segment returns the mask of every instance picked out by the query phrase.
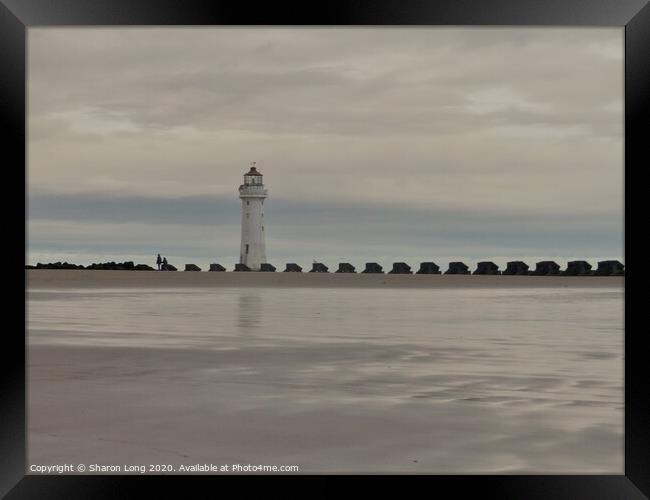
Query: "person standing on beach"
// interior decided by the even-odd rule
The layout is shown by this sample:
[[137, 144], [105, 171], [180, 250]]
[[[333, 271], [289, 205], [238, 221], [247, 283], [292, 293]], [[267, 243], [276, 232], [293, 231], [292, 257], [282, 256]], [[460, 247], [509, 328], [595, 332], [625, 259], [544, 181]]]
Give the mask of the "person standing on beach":
[[166, 258], [167, 257], [163, 258], [162, 263], [162, 270], [166, 270], [167, 269], [167, 265], [168, 263]]
[[156, 262], [157, 264], [158, 270], [161, 270], [162, 259], [160, 253], [159, 255], [158, 253]]

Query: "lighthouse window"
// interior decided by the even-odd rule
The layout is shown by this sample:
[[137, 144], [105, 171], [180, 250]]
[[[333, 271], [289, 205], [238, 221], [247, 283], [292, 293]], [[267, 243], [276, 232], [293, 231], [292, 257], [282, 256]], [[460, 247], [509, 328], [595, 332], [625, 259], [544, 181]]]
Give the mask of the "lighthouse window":
[[250, 253], [249, 252], [249, 244], [246, 244], [246, 254]]
[[246, 213], [246, 218], [248, 219], [250, 214], [248, 213]]
[[247, 200], [247, 205], [250, 205], [250, 201]]

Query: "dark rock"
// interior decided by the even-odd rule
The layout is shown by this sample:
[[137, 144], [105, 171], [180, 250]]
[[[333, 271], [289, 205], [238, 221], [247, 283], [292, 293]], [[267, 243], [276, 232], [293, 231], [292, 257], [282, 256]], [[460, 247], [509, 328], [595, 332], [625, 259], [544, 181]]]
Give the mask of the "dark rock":
[[498, 266], [494, 262], [488, 261], [484, 261], [477, 264], [477, 269], [472, 273], [475, 275], [498, 275], [502, 273], [498, 270]]
[[567, 263], [567, 268], [562, 274], [566, 275], [575, 276], [588, 276], [593, 274], [592, 270], [591, 272], [592, 266], [588, 262], [584, 261], [571, 261]]
[[275, 272], [277, 268], [269, 263], [262, 263], [260, 267], [260, 271], [263, 272]]
[[625, 276], [624, 266], [621, 262], [614, 260], [609, 260], [607, 261], [602, 261], [598, 262], [598, 267], [594, 274], [600, 276]]
[[465, 264], [462, 262], [451, 262], [450, 261], [449, 266], [448, 270], [443, 274], [470, 274], [469, 267]]
[[440, 268], [435, 263], [431, 262], [421, 262], [419, 270], [415, 273], [418, 274], [441, 274]]
[[243, 264], [239, 263], [241, 264], [236, 264], [234, 270], [236, 272], [246, 272], [250, 271], [250, 269], [247, 265]]
[[153, 268], [144, 264], [135, 265], [133, 261], [126, 261], [122, 263], [118, 263], [111, 261], [112, 262], [98, 263], [93, 263], [85, 267], [82, 265], [78, 265], [66, 262], [46, 263], [48, 264], [39, 263], [35, 266], [25, 266], [29, 269], [77, 269], [100, 270], [153, 270]]
[[134, 266], [134, 270], [139, 271], [153, 271], [154, 269], [154, 268], [148, 265], [144, 264], [138, 264]]
[[294, 263], [287, 263], [284, 272], [302, 272], [302, 267]]
[[25, 265], [25, 269], [37, 269], [37, 267], [33, 265]]
[[403, 262], [397, 262], [392, 264], [394, 265], [389, 273], [390, 274], [412, 274], [411, 267], [405, 263]]
[[217, 263], [211, 263], [210, 266], [209, 271], [214, 272], [222, 272], [226, 271], [225, 267], [224, 267]]
[[339, 266], [336, 272], [337, 273], [356, 273], [355, 267], [353, 266], [349, 263], [339, 263]]
[[328, 267], [321, 263], [313, 263], [312, 268], [309, 272], [327, 273], [328, 271]]
[[196, 272], [197, 271], [201, 271], [201, 268], [198, 266], [194, 264], [186, 264], [185, 267], [185, 271], [192, 271]]
[[536, 269], [530, 274], [539, 276], [558, 275], [560, 274], [560, 266], [553, 261], [542, 261], [537, 263], [536, 264]]
[[522, 261], [512, 261], [507, 263], [506, 269], [501, 273], [504, 275], [529, 275], [529, 266]]
[[87, 269], [98, 270], [122, 270], [126, 269], [123, 264], [119, 264], [113, 261], [109, 262], [103, 263], [94, 263], [88, 266]]
[[48, 269], [54, 270], [77, 269], [84, 269], [84, 265], [77, 265], [65, 262], [61, 263], [60, 261], [55, 263], [46, 263], [48, 264], [39, 263], [35, 266], [31, 266], [28, 268], [37, 269]]
[[370, 262], [365, 264], [365, 269], [361, 272], [364, 273], [383, 273], [383, 268], [379, 264], [374, 262]]
[[164, 264], [161, 266], [161, 270], [164, 271], [177, 271], [177, 268], [171, 264], [167, 263], [169, 264]]

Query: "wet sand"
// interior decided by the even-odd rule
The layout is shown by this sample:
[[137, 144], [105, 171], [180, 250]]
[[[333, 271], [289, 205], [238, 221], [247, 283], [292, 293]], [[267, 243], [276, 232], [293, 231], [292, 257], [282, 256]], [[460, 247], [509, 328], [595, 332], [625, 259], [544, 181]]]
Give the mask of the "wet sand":
[[434, 288], [461, 287], [465, 288], [518, 287], [533, 288], [552, 287], [576, 287], [583, 288], [614, 287], [621, 288], [624, 284], [624, 277], [588, 276], [584, 277], [564, 276], [441, 275], [356, 274], [338, 273], [289, 273], [279, 272], [271, 273], [249, 272], [184, 272], [79, 270], [27, 270], [26, 275], [27, 286], [31, 288], [62, 288], [127, 287], [319, 287], [344, 287], [367, 288], [379, 287], [398, 288]]
[[301, 473], [458, 473], [621, 474], [623, 469], [623, 278], [600, 277], [339, 275], [273, 273], [170, 273], [114, 271], [40, 271], [28, 271], [28, 464], [172, 465], [221, 464], [299, 465]]

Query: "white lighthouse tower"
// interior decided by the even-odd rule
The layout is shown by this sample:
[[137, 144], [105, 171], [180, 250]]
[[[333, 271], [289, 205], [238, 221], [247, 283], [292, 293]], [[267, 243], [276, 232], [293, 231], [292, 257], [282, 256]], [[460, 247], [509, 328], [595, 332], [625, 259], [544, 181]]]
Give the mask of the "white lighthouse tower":
[[264, 224], [264, 212], [263, 208], [264, 200], [267, 196], [267, 191], [263, 184], [263, 176], [256, 168], [256, 162], [251, 162], [250, 169], [244, 176], [244, 184], [239, 186], [239, 195], [242, 202], [241, 246], [240, 255], [240, 263], [244, 264], [254, 271], [259, 271], [261, 264], [266, 263], [265, 235]]

